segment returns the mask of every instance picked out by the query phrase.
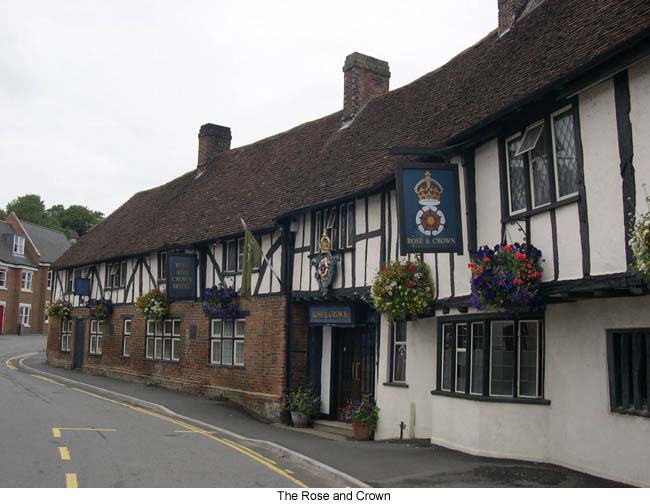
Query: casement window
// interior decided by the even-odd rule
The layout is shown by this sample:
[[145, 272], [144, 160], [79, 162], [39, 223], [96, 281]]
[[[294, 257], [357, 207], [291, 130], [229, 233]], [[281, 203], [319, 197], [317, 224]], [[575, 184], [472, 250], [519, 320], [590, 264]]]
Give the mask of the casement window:
[[327, 229], [329, 238], [331, 239], [333, 249], [346, 249], [354, 246], [355, 226], [355, 209], [354, 202], [348, 202], [335, 207], [320, 210], [314, 213], [314, 218], [313, 222], [314, 230], [314, 241], [313, 248], [314, 252], [320, 251], [320, 241], [324, 229]]
[[61, 324], [61, 352], [69, 352], [71, 347], [70, 345], [72, 332], [72, 320], [63, 320]]
[[483, 396], [539, 400], [543, 397], [542, 372], [543, 368], [543, 323], [540, 319], [500, 320], [480, 319], [471, 317], [457, 320], [442, 321], [439, 328], [438, 367], [439, 367], [438, 390], [447, 393], [457, 394], [462, 397]]
[[210, 363], [215, 365], [240, 366], [244, 366], [244, 352], [245, 330], [246, 322], [242, 319], [233, 320], [211, 319], [210, 348]]
[[30, 327], [30, 323], [31, 305], [27, 304], [19, 304], [19, 323], [26, 327]]
[[[226, 272], [233, 273], [242, 271], [244, 266], [244, 246], [245, 240], [243, 237], [238, 239], [228, 240], [225, 245], [226, 251], [225, 260]], [[261, 265], [261, 256], [258, 264], [253, 264], [253, 270], [258, 269]], [[255, 235], [255, 239], [261, 247], [261, 237]]]
[[111, 263], [107, 264], [106, 271], [106, 288], [116, 288], [125, 287], [126, 283], [127, 265], [127, 261], [120, 261], [122, 262]]
[[170, 361], [180, 361], [180, 319], [166, 319], [161, 321], [147, 320], [147, 332], [145, 344], [145, 355], [147, 359]]
[[122, 352], [122, 357], [130, 357], [130, 345], [131, 335], [132, 319], [124, 319], [123, 324], [123, 329]]
[[157, 279], [162, 281], [166, 280], [167, 276], [167, 252], [159, 252], [157, 255]]
[[510, 215], [538, 209], [555, 202], [574, 196], [578, 193], [578, 163], [576, 146], [577, 142], [574, 124], [574, 109], [570, 106], [559, 110], [506, 139], [505, 148], [507, 176], [508, 202]]
[[21, 286], [21, 290], [30, 292], [32, 291], [33, 283], [33, 272], [31, 271], [23, 270], [22, 273]]
[[13, 253], [17, 255], [24, 255], [25, 251], [25, 237], [20, 235], [15, 234], [14, 236], [13, 245]]
[[0, 289], [6, 289], [7, 287], [7, 282], [8, 270], [4, 268], [0, 268]]
[[53, 272], [52, 270], [48, 270], [47, 275], [47, 289], [50, 290], [52, 289], [53, 283]]
[[633, 329], [607, 330], [607, 348], [610, 398], [610, 406], [612, 412], [650, 417], [650, 328], [637, 328]]
[[91, 320], [90, 327], [90, 336], [89, 355], [102, 355], [103, 322], [96, 320]]
[[390, 382], [395, 383], [406, 383], [407, 341], [407, 326], [406, 322], [391, 323], [390, 330], [390, 339], [391, 343], [390, 352], [389, 372]]
[[72, 293], [74, 289], [74, 277], [73, 275], [74, 271], [72, 270], [66, 270], [65, 275], [65, 283], [66, 281], [65, 289], [65, 293]]

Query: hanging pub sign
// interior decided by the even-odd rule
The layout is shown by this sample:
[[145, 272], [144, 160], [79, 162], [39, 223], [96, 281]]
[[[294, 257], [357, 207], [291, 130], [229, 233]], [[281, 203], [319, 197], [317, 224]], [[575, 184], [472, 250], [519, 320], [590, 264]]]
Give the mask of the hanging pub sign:
[[328, 325], [349, 326], [353, 325], [353, 315], [352, 306], [348, 305], [309, 305], [309, 321], [310, 325]]
[[194, 300], [196, 297], [196, 257], [193, 255], [179, 254], [173, 255], [168, 253], [168, 264], [167, 297], [171, 300]]
[[399, 162], [397, 169], [396, 178], [399, 220], [400, 245], [402, 254], [415, 253], [462, 253], [463, 248], [460, 206], [460, 191], [458, 171], [458, 165], [452, 164], [405, 162]]
[[79, 296], [83, 296], [88, 297], [90, 296], [90, 279], [86, 278], [78, 278], [80, 277], [74, 279], [74, 293]]

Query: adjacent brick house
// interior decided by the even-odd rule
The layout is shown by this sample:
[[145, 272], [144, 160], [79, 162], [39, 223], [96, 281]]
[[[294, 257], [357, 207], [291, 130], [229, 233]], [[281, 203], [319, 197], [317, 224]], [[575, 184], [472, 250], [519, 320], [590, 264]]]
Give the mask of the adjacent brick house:
[[48, 322], [46, 315], [46, 306], [51, 301], [53, 272], [49, 266], [69, 248], [70, 244], [63, 233], [26, 222], [21, 220], [12, 212], [5, 221], [0, 221], [0, 334], [23, 334], [47, 332]]

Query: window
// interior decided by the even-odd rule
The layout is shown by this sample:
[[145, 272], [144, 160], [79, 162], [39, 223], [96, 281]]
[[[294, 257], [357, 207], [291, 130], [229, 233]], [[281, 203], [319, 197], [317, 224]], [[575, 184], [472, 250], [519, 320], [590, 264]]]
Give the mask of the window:
[[52, 289], [53, 281], [53, 272], [52, 270], [48, 270], [47, 275], [47, 289], [50, 290]]
[[31, 305], [24, 304], [20, 304], [19, 309], [19, 323], [26, 327], [30, 327], [30, 321]]
[[95, 320], [91, 320], [90, 331], [90, 337], [89, 354], [94, 355], [102, 355], [102, 340], [103, 336], [102, 327], [102, 321]]
[[132, 319], [124, 319], [123, 324], [123, 331], [122, 352], [122, 356], [126, 357], [130, 357], [130, 343], [131, 335]]
[[14, 236], [13, 247], [13, 253], [17, 255], [24, 255], [25, 247], [25, 237], [20, 235], [15, 234]]
[[8, 270], [3, 268], [0, 268], [0, 288], [5, 289], [7, 288], [7, 280]]
[[233, 272], [237, 271], [238, 261], [238, 257], [237, 246], [238, 240], [230, 240], [226, 242], [226, 272]]
[[314, 213], [314, 241], [313, 250], [317, 253], [320, 249], [320, 240], [322, 236], [323, 229], [327, 229], [329, 238], [331, 239], [333, 249], [342, 249], [349, 248], [354, 246], [354, 232], [355, 226], [354, 221], [355, 215], [353, 202], [348, 202], [335, 207], [322, 210]]
[[73, 287], [74, 282], [73, 271], [71, 270], [66, 270], [66, 287], [65, 292], [68, 293], [72, 293], [73, 291]]
[[70, 352], [70, 346], [72, 330], [72, 320], [63, 320], [61, 326], [61, 351], [66, 352]]
[[106, 288], [118, 288], [126, 286], [126, 282], [127, 264], [125, 260], [120, 262], [113, 263], [111, 264], [107, 264], [106, 275]]
[[244, 360], [245, 320], [241, 319], [234, 320], [212, 319], [211, 322], [210, 345], [210, 364], [224, 365], [243, 366]]
[[157, 276], [158, 280], [166, 280], [167, 264], [167, 252], [159, 252], [157, 255]]
[[46, 302], [45, 304], [44, 315], [44, 322], [45, 324], [49, 324], [49, 320], [48, 309], [50, 305], [50, 302]]
[[[577, 194], [578, 190], [578, 166], [573, 108], [569, 106], [527, 127], [523, 133], [518, 133], [506, 140], [506, 152], [509, 208], [511, 216], [528, 210], [533, 210]], [[555, 191], [551, 190], [554, 184]]]
[[391, 323], [391, 351], [390, 374], [390, 382], [406, 382], [406, 369], [407, 347], [407, 327], [405, 322]]
[[612, 412], [647, 416], [650, 416], [650, 403], [649, 399], [650, 379], [650, 328], [638, 329], [614, 330], [607, 331], [607, 347], [610, 397], [610, 404]]
[[541, 320], [478, 320], [474, 317], [467, 317], [461, 320], [443, 321], [440, 326], [440, 336], [438, 354], [438, 364], [440, 371], [438, 379], [438, 390], [467, 397], [473, 395], [512, 398], [539, 399], [543, 397], [542, 377], [543, 335]]
[[145, 345], [145, 357], [149, 359], [169, 361], [180, 361], [180, 320], [176, 319], [167, 319], [162, 321], [147, 320], [147, 333]]
[[241, 271], [243, 270], [244, 262], [244, 238], [239, 238], [237, 241], [237, 271]]
[[33, 281], [33, 272], [24, 270], [23, 269], [22, 274], [21, 289], [24, 291], [32, 291]]

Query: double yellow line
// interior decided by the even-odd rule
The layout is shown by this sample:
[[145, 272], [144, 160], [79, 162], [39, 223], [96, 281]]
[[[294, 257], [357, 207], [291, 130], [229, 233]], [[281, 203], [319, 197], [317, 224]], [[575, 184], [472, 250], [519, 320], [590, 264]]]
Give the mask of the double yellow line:
[[39, 352], [30, 352], [32, 353], [28, 353], [12, 357], [6, 360], [6, 365], [9, 369], [13, 370], [17, 370], [17, 369], [13, 363], [14, 360], [24, 358], [35, 355]]

